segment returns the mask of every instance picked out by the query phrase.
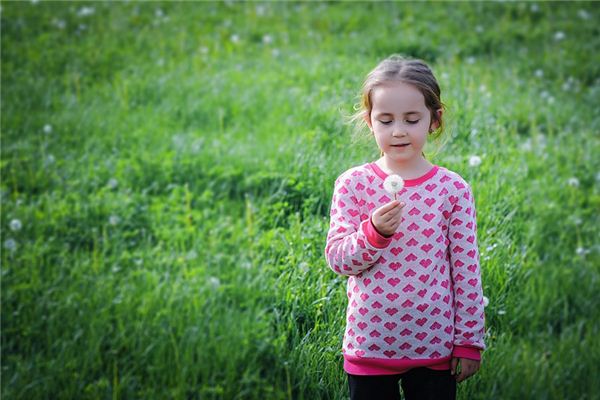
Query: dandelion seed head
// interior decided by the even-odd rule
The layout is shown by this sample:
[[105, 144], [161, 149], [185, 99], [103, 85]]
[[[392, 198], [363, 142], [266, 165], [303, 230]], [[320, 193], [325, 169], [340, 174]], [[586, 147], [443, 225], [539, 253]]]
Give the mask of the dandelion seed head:
[[216, 289], [217, 288], [221, 285], [220, 280], [216, 277], [210, 277], [208, 280], [209, 285]]
[[20, 220], [16, 219], [12, 219], [10, 222], [10, 229], [13, 231], [17, 231], [21, 230], [22, 226], [22, 224]]
[[271, 35], [270, 35], [267, 34], [262, 37], [262, 42], [265, 44], [271, 44], [273, 41], [273, 39]]
[[107, 181], [107, 185], [110, 189], [114, 189], [118, 187], [118, 183], [117, 179], [113, 178], [110, 178], [108, 182]]
[[485, 296], [483, 296], [483, 303], [484, 307], [487, 307], [489, 303], [489, 299]]
[[45, 124], [43, 128], [43, 132], [47, 134], [51, 133], [52, 131], [52, 126], [49, 124]]
[[480, 157], [476, 155], [474, 155], [469, 158], [469, 166], [474, 167], [476, 167], [480, 165], [482, 161]]
[[4, 241], [4, 248], [12, 252], [14, 252], [17, 248], [18, 247], [17, 243], [14, 239], [10, 238]]
[[567, 182], [569, 186], [577, 188], [577, 186], [578, 188], [580, 183], [579, 180], [575, 177], [570, 177]]
[[586, 20], [588, 20], [590, 18], [590, 14], [585, 10], [584, 9], [580, 9], [579, 11], [578, 9], [578, 15], [581, 19]]
[[119, 224], [121, 220], [119, 216], [115, 215], [111, 215], [109, 218], [109, 224], [115, 226]]
[[396, 174], [390, 174], [384, 181], [383, 185], [385, 190], [389, 193], [393, 195], [400, 192], [404, 187], [404, 181], [401, 176], [400, 176]]
[[93, 7], [83, 6], [85, 7], [82, 7], [78, 10], [77, 15], [80, 17], [84, 17], [92, 15], [95, 13], [95, 8]]
[[560, 31], [557, 31], [554, 35], [554, 40], [556, 41], [560, 41], [564, 39], [565, 39], [566, 36], [564, 32]]

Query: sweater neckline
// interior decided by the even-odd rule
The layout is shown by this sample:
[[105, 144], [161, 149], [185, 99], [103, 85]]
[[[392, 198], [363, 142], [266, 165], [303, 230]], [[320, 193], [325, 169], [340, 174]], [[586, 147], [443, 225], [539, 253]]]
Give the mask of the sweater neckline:
[[[434, 164], [432, 168], [427, 172], [423, 175], [417, 178], [411, 179], [404, 179], [404, 186], [415, 186], [420, 184], [428, 180], [434, 176], [438, 170], [439, 166]], [[381, 179], [385, 180], [389, 175], [380, 168], [374, 161], [368, 164], [371, 168]]]

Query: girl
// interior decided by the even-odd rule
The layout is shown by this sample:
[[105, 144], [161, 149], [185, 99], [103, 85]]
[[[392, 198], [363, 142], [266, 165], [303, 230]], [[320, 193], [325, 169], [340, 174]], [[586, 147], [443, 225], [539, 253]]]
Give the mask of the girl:
[[[347, 374], [351, 399], [400, 399], [399, 381], [406, 399], [455, 399], [456, 384], [474, 374], [479, 369], [480, 353], [484, 348], [484, 306], [479, 262], [475, 202], [470, 185], [457, 173], [427, 161], [422, 150], [430, 134], [441, 133], [443, 108], [438, 84], [430, 69], [423, 61], [393, 55], [383, 61], [367, 75], [362, 92], [362, 107], [353, 119], [367, 124], [381, 152], [381, 159], [347, 169], [335, 181], [325, 253], [328, 265], [335, 273], [348, 276], [346, 326], [343, 342], [344, 369]], [[395, 195], [388, 193], [383, 184], [387, 177], [399, 175], [405, 183], [403, 189]]]

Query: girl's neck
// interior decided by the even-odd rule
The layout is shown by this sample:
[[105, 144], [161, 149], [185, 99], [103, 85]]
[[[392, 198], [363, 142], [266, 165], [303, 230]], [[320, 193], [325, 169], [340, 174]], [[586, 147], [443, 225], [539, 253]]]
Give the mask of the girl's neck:
[[427, 173], [434, 165], [430, 162], [421, 156], [414, 160], [402, 164], [396, 163], [392, 160], [388, 159], [385, 155], [376, 161], [376, 163], [382, 170], [388, 174], [398, 174], [404, 179], [415, 179], [420, 177]]

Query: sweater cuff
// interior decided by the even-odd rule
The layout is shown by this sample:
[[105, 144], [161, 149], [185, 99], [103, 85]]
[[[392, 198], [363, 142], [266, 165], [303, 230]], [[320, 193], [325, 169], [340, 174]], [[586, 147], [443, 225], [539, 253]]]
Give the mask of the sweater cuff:
[[454, 346], [452, 353], [452, 356], [458, 358], [465, 358], [475, 360], [480, 360], [481, 358], [480, 350], [479, 348], [463, 346]]
[[383, 236], [375, 229], [370, 218], [363, 221], [361, 225], [363, 232], [367, 238], [368, 242], [374, 247], [379, 248], [384, 248], [388, 246], [392, 240], [394, 236], [388, 237]]

